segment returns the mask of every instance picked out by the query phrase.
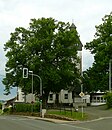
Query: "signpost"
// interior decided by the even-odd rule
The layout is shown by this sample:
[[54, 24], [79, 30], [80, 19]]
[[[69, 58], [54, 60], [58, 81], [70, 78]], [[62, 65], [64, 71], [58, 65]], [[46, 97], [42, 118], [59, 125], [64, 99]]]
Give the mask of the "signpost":
[[82, 92], [78, 95], [82, 98], [82, 96], [83, 98], [85, 94]]
[[82, 92], [78, 95], [81, 97], [82, 101], [82, 119], [83, 117], [83, 112], [84, 114], [83, 105], [83, 98], [85, 94]]

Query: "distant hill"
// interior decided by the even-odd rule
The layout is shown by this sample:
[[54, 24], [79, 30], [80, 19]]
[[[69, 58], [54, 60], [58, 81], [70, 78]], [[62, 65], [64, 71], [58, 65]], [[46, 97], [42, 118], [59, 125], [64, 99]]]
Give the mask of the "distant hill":
[[0, 100], [0, 103], [4, 103], [6, 101], [4, 100]]

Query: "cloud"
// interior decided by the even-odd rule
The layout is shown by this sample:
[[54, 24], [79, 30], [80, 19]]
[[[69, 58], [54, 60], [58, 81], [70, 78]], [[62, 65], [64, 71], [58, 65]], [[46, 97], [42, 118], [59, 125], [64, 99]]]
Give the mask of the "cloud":
[[82, 70], [84, 71], [90, 67], [92, 67], [92, 63], [94, 62], [94, 58], [92, 54], [91, 54], [89, 50], [83, 50], [82, 58], [83, 56], [82, 60], [83, 64], [82, 62]]
[[[1, 44], [0, 42], [0, 47], [1, 57], [0, 55], [1, 63], [3, 60], [3, 64], [5, 63], [6, 59], [4, 55], [3, 48], [4, 43], [10, 38], [10, 33], [13, 32], [16, 27], [18, 27], [22, 26], [27, 28], [29, 25], [30, 19], [33, 18], [48, 17], [52, 17], [58, 20], [61, 20], [67, 22], [72, 22], [72, 19], [74, 19], [74, 23], [75, 23], [82, 42], [84, 45], [85, 43], [91, 41], [94, 37], [95, 31], [95, 25], [97, 25], [101, 23], [102, 22], [101, 20], [104, 16], [105, 14], [109, 14], [111, 11], [111, 0], [102, 0], [102, 2], [97, 0], [71, 0], [48, 0], [22, 0], [11, 0], [3, 1], [5, 0], [0, 0], [0, 29], [1, 27], [0, 34], [0, 38]], [[89, 57], [89, 55], [91, 54], [87, 53]]]

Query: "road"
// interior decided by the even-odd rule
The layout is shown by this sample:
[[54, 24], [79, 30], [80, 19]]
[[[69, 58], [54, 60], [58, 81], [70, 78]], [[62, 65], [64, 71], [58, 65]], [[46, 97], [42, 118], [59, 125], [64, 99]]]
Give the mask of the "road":
[[[58, 124], [50, 122], [48, 122], [40, 120], [36, 120], [23, 117], [17, 116], [0, 116], [0, 130], [74, 130], [74, 127], [73, 125], [67, 126], [63, 124]], [[81, 129], [77, 129], [77, 127], [75, 130], [79, 130]]]
[[105, 118], [101, 118], [96, 120], [85, 122], [75, 122], [63, 123], [65, 122], [61, 123], [55, 123], [39, 120], [32, 119], [19, 116], [0, 116], [0, 130], [111, 130], [112, 128], [112, 117]]

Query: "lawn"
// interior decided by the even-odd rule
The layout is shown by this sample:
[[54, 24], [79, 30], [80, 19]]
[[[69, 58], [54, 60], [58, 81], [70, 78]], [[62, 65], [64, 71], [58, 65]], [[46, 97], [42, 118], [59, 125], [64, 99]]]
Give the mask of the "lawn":
[[72, 111], [71, 113], [71, 111], [67, 111], [61, 110], [62, 111], [58, 110], [49, 110], [48, 109], [47, 114], [52, 114], [56, 115], [70, 118], [76, 120], [86, 120], [88, 118], [87, 114], [83, 113], [83, 117], [81, 112], [76, 112]]
[[0, 108], [0, 116], [2, 114], [2, 110]]

